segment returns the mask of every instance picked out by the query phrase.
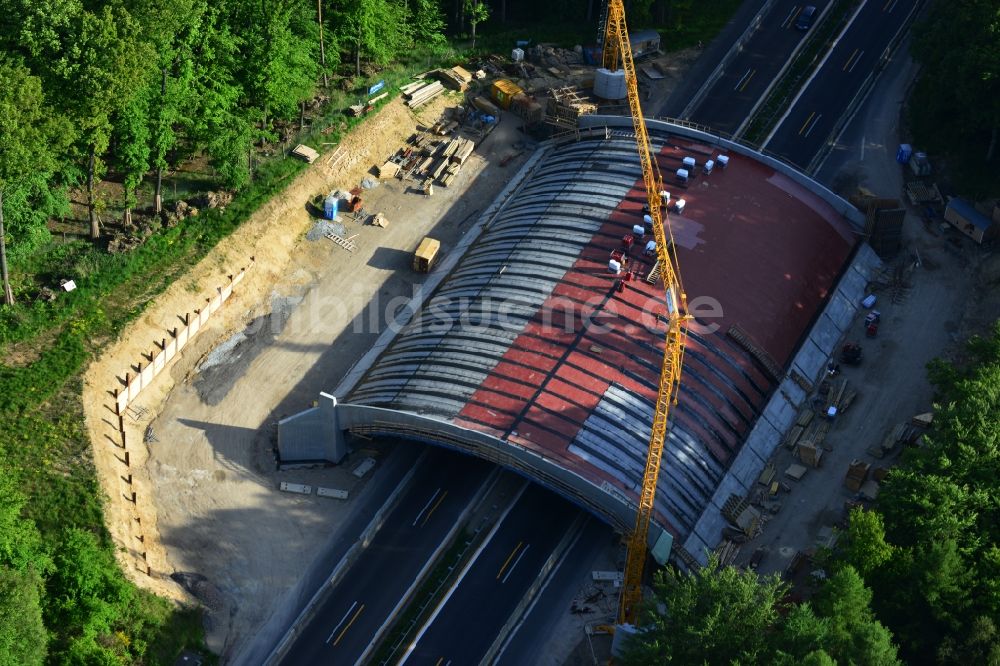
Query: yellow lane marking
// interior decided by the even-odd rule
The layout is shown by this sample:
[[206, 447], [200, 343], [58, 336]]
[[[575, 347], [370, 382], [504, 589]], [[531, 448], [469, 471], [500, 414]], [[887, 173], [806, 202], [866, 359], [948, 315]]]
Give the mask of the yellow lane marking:
[[857, 47], [850, 56], [842, 67], [842, 71], [846, 71], [853, 61], [858, 54], [859, 50]]
[[740, 88], [740, 92], [744, 91], [748, 84], [755, 74], [757, 70], [753, 70], [750, 74], [746, 79], [743, 84]]
[[804, 132], [815, 115], [816, 111], [813, 111], [806, 120], [803, 124], [798, 133], [801, 135]]
[[510, 563], [520, 549], [523, 545], [523, 541], [517, 544], [503, 564], [495, 578], [499, 580]]
[[448, 491], [444, 491], [441, 495], [437, 501], [425, 516], [421, 524], [421, 527], [425, 525], [431, 516], [434, 512], [440, 505], [443, 501], [448, 493]]
[[363, 610], [365, 606], [364, 604], [361, 604], [351, 619], [344, 628], [333, 643], [335, 647], [340, 641], [349, 629], [357, 619]]

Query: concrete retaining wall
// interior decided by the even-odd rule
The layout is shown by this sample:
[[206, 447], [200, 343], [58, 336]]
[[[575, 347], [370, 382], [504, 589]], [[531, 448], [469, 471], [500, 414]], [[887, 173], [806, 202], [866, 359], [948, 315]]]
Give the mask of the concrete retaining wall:
[[208, 322], [212, 315], [217, 312], [231, 295], [235, 286], [241, 282], [245, 275], [247, 268], [241, 268], [236, 274], [228, 276], [228, 283], [223, 287], [217, 287], [215, 296], [206, 299], [206, 305], [184, 314], [181, 318], [186, 324], [167, 331], [169, 337], [154, 342], [154, 348], [147, 354], [143, 354], [144, 359], [131, 369], [136, 373], [127, 370], [120, 379], [124, 383], [124, 388], [113, 390], [116, 412], [120, 414], [124, 413], [129, 404], [137, 398], [143, 389], [151, 385], [155, 378]]

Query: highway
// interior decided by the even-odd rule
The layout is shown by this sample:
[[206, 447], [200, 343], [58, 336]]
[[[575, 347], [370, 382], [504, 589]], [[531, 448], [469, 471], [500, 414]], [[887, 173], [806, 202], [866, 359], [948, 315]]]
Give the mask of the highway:
[[579, 514], [579, 509], [549, 491], [530, 483], [508, 513], [443, 603], [414, 640], [400, 664], [412, 666], [436, 666], [477, 664], [489, 648], [527, 590], [538, 577], [544, 564]]
[[300, 633], [280, 663], [290, 666], [305, 664], [354, 664], [360, 659], [408, 589], [487, 478], [494, 466], [481, 460], [434, 448], [420, 466], [396, 506], [388, 515], [365, 552], [329, 593]]
[[777, 155], [800, 168], [806, 169], [813, 158], [826, 142], [838, 121], [845, 112], [865, 80], [878, 64], [891, 40], [906, 20], [912, 8], [912, 3], [902, 0], [867, 0], [813, 78], [803, 90], [764, 146], [766, 151]]
[[760, 26], [745, 45], [726, 67], [724, 72], [708, 91], [698, 106], [691, 112], [689, 120], [728, 134], [734, 133], [766, 91], [799, 44], [810, 33], [795, 29], [795, 22], [804, 6], [812, 4], [817, 7], [817, 17], [825, 8], [830, 0], [811, 0], [807, 1], [777, 0], [762, 18]]
[[[593, 565], [599, 554], [611, 544], [621, 543], [611, 528], [594, 517], [589, 517], [580, 536], [565, 555], [504, 647], [496, 662], [497, 666], [520, 666], [536, 662], [539, 647], [545, 644], [556, 630], [560, 620], [570, 608], [584, 581], [590, 580]], [[591, 619], [598, 618], [597, 611], [593, 606], [586, 606], [592, 611], [585, 616]]]

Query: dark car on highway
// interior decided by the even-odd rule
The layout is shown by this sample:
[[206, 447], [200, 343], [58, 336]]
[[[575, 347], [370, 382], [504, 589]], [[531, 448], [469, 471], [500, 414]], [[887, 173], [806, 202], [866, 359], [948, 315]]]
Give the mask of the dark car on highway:
[[805, 6], [799, 15], [796, 22], [796, 28], [799, 30], [806, 31], [811, 27], [816, 13], [816, 6]]

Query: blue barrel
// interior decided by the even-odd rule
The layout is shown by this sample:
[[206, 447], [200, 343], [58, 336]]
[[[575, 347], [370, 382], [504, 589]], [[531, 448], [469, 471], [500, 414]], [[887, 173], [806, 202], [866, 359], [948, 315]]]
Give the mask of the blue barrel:
[[900, 144], [896, 156], [896, 161], [901, 164], [907, 164], [909, 161], [912, 154], [912, 148], [910, 144]]
[[334, 220], [338, 214], [339, 200], [334, 194], [330, 194], [324, 201], [324, 214], [327, 220]]

